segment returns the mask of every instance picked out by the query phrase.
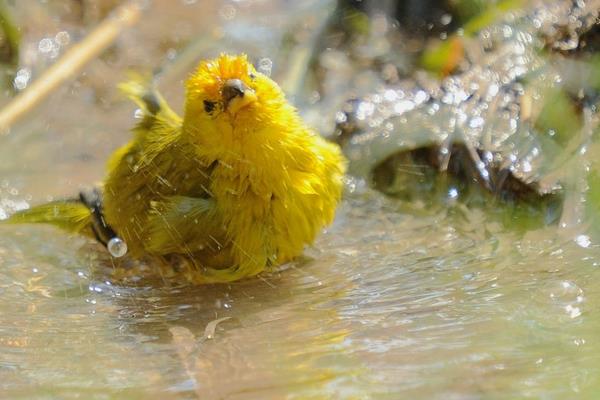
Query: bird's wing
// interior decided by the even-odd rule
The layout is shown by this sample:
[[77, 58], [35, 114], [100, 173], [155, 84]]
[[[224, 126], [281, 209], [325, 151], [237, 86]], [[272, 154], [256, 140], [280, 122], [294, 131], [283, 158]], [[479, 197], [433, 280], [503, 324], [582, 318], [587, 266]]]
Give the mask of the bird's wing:
[[[147, 250], [157, 255], [184, 254], [196, 267], [186, 270], [187, 277], [190, 281], [198, 283], [222, 283], [231, 282], [249, 276], [256, 275], [264, 266], [266, 261], [257, 261], [252, 257], [255, 253], [247, 253], [247, 261], [243, 263], [236, 263], [227, 249], [231, 246], [240, 246], [232, 241], [222, 228], [223, 224], [218, 214], [214, 199], [210, 198], [206, 199], [180, 196], [173, 196], [162, 202], [153, 203], [153, 210], [148, 222], [149, 230], [145, 236], [149, 238], [145, 245]], [[195, 260], [203, 267], [198, 270]], [[257, 238], [251, 238], [255, 243]]]
[[125, 154], [138, 153], [134, 156], [136, 168], [140, 168], [153, 162], [156, 156], [171, 144], [176, 142], [176, 138], [181, 130], [182, 118], [171, 109], [166, 101], [148, 79], [144, 79], [136, 76], [133, 80], [120, 84], [119, 89], [133, 101], [139, 108], [135, 116], [140, 119], [134, 128], [135, 139], [115, 152], [108, 161], [110, 171], [119, 164]]
[[156, 125], [160, 125], [166, 128], [178, 128], [181, 124], [181, 117], [172, 110], [164, 99], [152, 84], [141, 79], [135, 79], [119, 85], [119, 89], [137, 104], [142, 114], [138, 127], [147, 130], [153, 129]]
[[217, 213], [214, 198], [200, 198], [181, 196], [170, 196], [161, 201], [153, 202], [148, 221], [146, 236], [148, 240], [145, 244], [146, 249], [152, 253], [162, 255], [172, 253], [192, 254], [211, 249], [217, 251], [226, 245], [221, 240], [225, 235], [221, 228], [222, 224]]

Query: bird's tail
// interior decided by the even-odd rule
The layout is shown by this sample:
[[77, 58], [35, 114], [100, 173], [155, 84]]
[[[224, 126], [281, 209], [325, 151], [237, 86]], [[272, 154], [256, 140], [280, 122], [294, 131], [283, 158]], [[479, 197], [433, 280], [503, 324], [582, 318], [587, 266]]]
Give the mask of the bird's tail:
[[100, 242], [106, 245], [111, 238], [117, 236], [114, 232], [105, 222], [102, 212], [102, 202], [100, 193], [97, 189], [90, 192], [81, 192], [79, 198], [53, 201], [16, 212], [7, 219], [0, 221], [4, 224], [47, 224], [52, 225], [71, 233], [81, 234], [95, 238]]
[[4, 223], [21, 224], [41, 223], [53, 225], [72, 233], [83, 233], [91, 224], [91, 213], [90, 209], [78, 200], [65, 200], [55, 201], [18, 211], [2, 222]]

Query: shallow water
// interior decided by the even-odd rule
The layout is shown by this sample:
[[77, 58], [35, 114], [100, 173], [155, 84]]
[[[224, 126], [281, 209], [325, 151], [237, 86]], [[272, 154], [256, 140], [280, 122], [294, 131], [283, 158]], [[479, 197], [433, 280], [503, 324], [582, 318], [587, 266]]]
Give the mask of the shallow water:
[[[600, 308], [600, 246], [584, 225], [566, 228], [534, 224], [525, 229], [505, 205], [493, 202], [487, 207], [469, 208], [459, 203], [428, 207], [388, 199], [351, 180], [336, 220], [301, 259], [278, 272], [233, 284], [196, 287], [165, 279], [118, 280], [112, 274], [112, 263], [98, 246], [45, 227], [0, 227], [0, 398], [23, 399], [81, 398], [322, 399], [336, 398], [385, 399], [410, 398], [437, 399], [594, 398], [600, 390], [600, 318], [594, 312]], [[181, 49], [231, 20], [245, 22], [205, 47], [238, 48], [237, 34], [256, 21], [259, 6], [266, 12], [259, 19], [266, 38], [281, 37], [285, 29], [276, 22], [283, 4], [256, 2], [206, 3], [174, 2], [167, 10], [150, 8], [138, 27], [124, 34], [110, 57], [94, 61], [86, 69], [86, 75], [60, 89], [28, 119], [0, 138], [0, 210], [9, 210], [53, 196], [65, 196], [102, 177], [104, 158], [125, 139], [135, 110], [115, 93], [114, 86], [125, 77], [125, 69], [162, 64], [169, 47]], [[164, 75], [160, 83], [167, 96], [180, 105], [180, 81], [188, 71]], [[40, 17], [39, 27], [27, 31], [32, 44], [64, 28], [53, 28], [51, 18]], [[160, 31], [170, 24], [195, 17], [206, 24], [181, 23], [178, 33]], [[248, 39], [267, 56], [275, 47], [260, 47], [267, 40], [254, 37]], [[312, 3], [297, 10], [299, 21], [307, 10], [328, 6]], [[73, 22], [72, 35], [94, 22]], [[275, 62], [274, 76], [285, 75]], [[165, 22], [156, 29], [158, 18]]]
[[90, 262], [89, 250], [78, 250], [83, 241], [74, 241], [52, 230], [32, 228], [4, 229], [0, 245], [2, 252], [0, 335], [0, 394], [6, 398], [59, 398], [82, 396], [86, 398], [264, 398], [563, 398], [578, 395], [591, 398], [600, 388], [597, 332], [600, 324], [593, 311], [600, 306], [600, 292], [596, 284], [600, 263], [598, 246], [566, 240], [553, 228], [519, 234], [503, 231], [499, 223], [487, 220], [482, 213], [453, 210], [417, 215], [401, 211], [375, 194], [345, 201], [334, 224], [302, 260], [275, 274], [234, 284], [197, 287], [155, 281], [132, 284], [111, 283], [110, 271]]

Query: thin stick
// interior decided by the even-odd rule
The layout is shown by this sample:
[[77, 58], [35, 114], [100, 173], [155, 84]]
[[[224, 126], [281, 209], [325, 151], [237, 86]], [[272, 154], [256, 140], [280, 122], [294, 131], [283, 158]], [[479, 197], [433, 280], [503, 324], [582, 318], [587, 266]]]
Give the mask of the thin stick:
[[138, 2], [132, 1], [121, 6], [92, 31], [85, 39], [74, 45], [54, 64], [50, 67], [24, 91], [18, 95], [0, 111], [0, 136], [8, 133], [10, 127], [50, 95], [54, 89], [66, 81], [114, 42], [117, 36], [126, 28], [136, 23], [141, 13], [141, 8]]

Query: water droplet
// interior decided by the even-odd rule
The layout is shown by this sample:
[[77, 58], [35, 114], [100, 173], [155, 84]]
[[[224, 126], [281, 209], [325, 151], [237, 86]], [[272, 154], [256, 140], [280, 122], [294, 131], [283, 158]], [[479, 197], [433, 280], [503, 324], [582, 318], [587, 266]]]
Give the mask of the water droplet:
[[590, 238], [588, 235], [580, 234], [582, 235], [578, 235], [575, 239], [575, 242], [581, 247], [586, 248], [590, 246], [591, 242]]
[[440, 19], [440, 23], [443, 25], [448, 25], [451, 23], [452, 19], [452, 15], [448, 14], [443, 14]]
[[469, 127], [474, 129], [479, 128], [483, 126], [485, 122], [483, 118], [479, 116], [472, 118], [469, 122]]
[[13, 84], [16, 90], [22, 90], [26, 88], [31, 77], [31, 71], [27, 68], [21, 68], [23, 69], [19, 69], [14, 79]]
[[38, 50], [42, 53], [47, 53], [51, 52], [54, 46], [53, 45], [53, 40], [49, 38], [44, 38], [39, 42], [38, 46]]
[[359, 120], [365, 120], [366, 118], [371, 116], [374, 112], [375, 111], [375, 107], [373, 103], [364, 101], [358, 105], [356, 112], [356, 118]]
[[580, 316], [581, 314], [582, 313], [580, 308], [570, 304], [566, 306], [565, 305], [565, 310], [571, 319], [572, 318], [576, 318]]
[[402, 114], [415, 108], [415, 104], [411, 101], [407, 100], [403, 100], [398, 102], [394, 105], [394, 112], [398, 114]]
[[173, 48], [171, 48], [167, 51], [166, 55], [167, 59], [172, 60], [174, 60], [176, 58], [177, 54], [177, 50]]
[[61, 46], [64, 46], [68, 45], [70, 41], [70, 37], [69, 33], [65, 31], [61, 31], [56, 34], [54, 39], [57, 44]]
[[261, 58], [258, 62], [258, 70], [265, 75], [270, 76], [272, 71], [272, 67], [273, 65], [272, 60], [268, 58]]
[[89, 285], [87, 290], [98, 293], [102, 293], [102, 291], [103, 291], [101, 287], [94, 285]]
[[347, 117], [346, 113], [342, 112], [343, 111], [338, 111], [335, 116], [336, 123], [341, 124], [339, 123], [343, 123], [347, 121]]
[[109, 252], [113, 257], [118, 258], [123, 257], [127, 252], [127, 245], [121, 238], [117, 237], [114, 237], [108, 241], [107, 247]]
[[584, 292], [578, 285], [571, 281], [565, 281], [567, 280], [555, 283], [548, 287], [548, 295], [553, 302], [564, 307], [564, 309], [572, 319], [581, 315], [581, 311], [580, 307], [584, 301]]
[[448, 194], [448, 199], [450, 200], [454, 200], [458, 198], [458, 190], [454, 187], [453, 187], [449, 189]]
[[420, 90], [415, 94], [414, 99], [415, 103], [420, 104], [421, 104], [429, 99], [429, 96], [426, 91]]
[[388, 89], [384, 92], [383, 96], [386, 101], [395, 101], [398, 97], [398, 93], [394, 90]]
[[496, 84], [491, 84], [488, 89], [487, 96], [491, 98], [492, 97], [496, 96], [499, 92], [499, 86]]
[[224, 6], [219, 10], [219, 15], [225, 20], [231, 20], [235, 18], [236, 14], [236, 8], [232, 5], [229, 4]]
[[135, 110], [134, 114], [134, 118], [137, 119], [142, 119], [144, 117], [144, 113], [143, 110], [142, 110], [138, 108], [138, 109]]

